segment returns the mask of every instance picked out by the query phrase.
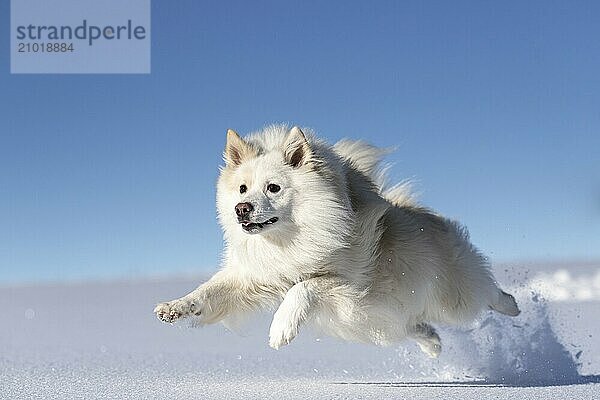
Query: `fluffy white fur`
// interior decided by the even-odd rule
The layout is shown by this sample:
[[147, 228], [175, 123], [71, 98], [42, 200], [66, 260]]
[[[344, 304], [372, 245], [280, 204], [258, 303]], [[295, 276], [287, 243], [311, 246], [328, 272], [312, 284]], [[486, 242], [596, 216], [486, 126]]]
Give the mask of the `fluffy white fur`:
[[[440, 339], [431, 324], [465, 324], [488, 308], [513, 316], [520, 313], [513, 297], [498, 289], [485, 259], [469, 241], [467, 231], [458, 224], [416, 204], [405, 185], [388, 187], [380, 161], [386, 151], [359, 141], [343, 140], [332, 146], [316, 138], [309, 130], [275, 124], [243, 139], [229, 130], [224, 156], [226, 163], [220, 174], [217, 191], [217, 208], [226, 243], [223, 266], [211, 279], [184, 297], [158, 305], [154, 311], [161, 320], [169, 322], [196, 314], [202, 323], [213, 323], [265, 307], [277, 308], [270, 329], [270, 346], [277, 348], [290, 343], [304, 324], [312, 324], [329, 334], [347, 340], [385, 345], [408, 337], [413, 338], [426, 353], [435, 358], [441, 351]], [[239, 203], [253, 206], [241, 224], [235, 209]]]

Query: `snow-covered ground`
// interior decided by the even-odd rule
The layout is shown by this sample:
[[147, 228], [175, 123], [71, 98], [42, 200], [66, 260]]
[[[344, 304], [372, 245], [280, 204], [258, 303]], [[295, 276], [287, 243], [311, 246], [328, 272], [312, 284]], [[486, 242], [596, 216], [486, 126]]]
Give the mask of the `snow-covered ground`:
[[0, 287], [0, 306], [4, 315], [0, 327], [0, 397], [8, 399], [63, 398], [147, 399], [236, 398], [278, 399], [385, 398], [436, 399], [441, 398], [480, 399], [600, 399], [600, 262], [593, 264], [514, 265], [497, 267], [496, 272], [506, 290], [515, 293], [523, 312], [515, 319], [486, 313], [474, 326], [461, 330], [441, 327], [443, 353], [438, 360], [427, 359], [411, 341], [387, 348], [340, 342], [306, 330], [288, 346], [276, 352], [267, 346], [268, 317], [259, 315], [245, 327], [243, 336], [228, 331], [220, 325], [195, 329], [183, 324], [171, 326], [159, 322], [151, 312], [155, 303], [182, 295], [196, 286], [199, 280], [190, 278], [110, 282]]

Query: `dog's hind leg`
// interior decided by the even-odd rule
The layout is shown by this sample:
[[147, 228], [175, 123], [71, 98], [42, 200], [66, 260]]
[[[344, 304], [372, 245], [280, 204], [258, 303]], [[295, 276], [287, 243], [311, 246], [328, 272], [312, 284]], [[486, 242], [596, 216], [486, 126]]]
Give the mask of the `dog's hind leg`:
[[516, 316], [520, 314], [520, 311], [516, 302], [513, 296], [499, 289], [498, 290], [497, 296], [496, 300], [489, 305], [489, 308], [502, 314], [510, 316]]
[[416, 325], [416, 326], [409, 330], [409, 336], [414, 339], [423, 352], [424, 352], [429, 356], [433, 358], [437, 358], [441, 352], [441, 341], [439, 336], [433, 327], [425, 323], [420, 323]]

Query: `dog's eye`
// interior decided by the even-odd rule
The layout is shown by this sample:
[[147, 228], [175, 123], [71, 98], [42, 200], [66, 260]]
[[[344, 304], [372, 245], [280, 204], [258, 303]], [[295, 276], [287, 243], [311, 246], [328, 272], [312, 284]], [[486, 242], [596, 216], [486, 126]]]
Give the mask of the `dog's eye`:
[[244, 184], [242, 184], [241, 186], [240, 184], [239, 191], [241, 194], [246, 192], [247, 190], [247, 186]]
[[280, 186], [279, 186], [275, 184], [269, 184], [267, 187], [267, 189], [269, 192], [276, 193], [279, 191], [280, 191]]

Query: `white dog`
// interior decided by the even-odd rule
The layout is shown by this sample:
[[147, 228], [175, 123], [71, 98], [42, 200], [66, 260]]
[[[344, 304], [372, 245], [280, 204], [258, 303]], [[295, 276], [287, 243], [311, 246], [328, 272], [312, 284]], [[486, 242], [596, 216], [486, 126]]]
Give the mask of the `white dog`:
[[343, 140], [331, 146], [298, 128], [275, 125], [242, 139], [232, 130], [228, 131], [224, 157], [226, 164], [220, 174], [217, 191], [217, 208], [226, 243], [223, 267], [208, 281], [184, 297], [158, 305], [154, 311], [162, 321], [173, 322], [183, 317], [198, 316], [201, 323], [214, 323], [236, 315], [267, 307], [277, 308], [270, 328], [269, 345], [276, 349], [291, 342], [305, 323], [313, 324], [329, 334], [347, 340], [385, 345], [407, 337], [414, 339], [424, 352], [435, 358], [441, 351], [440, 339], [431, 324], [464, 324], [474, 319], [482, 310], [491, 309], [510, 316], [519, 315], [519, 310], [513, 297], [498, 288], [484, 256], [469, 242], [467, 231], [457, 223], [415, 204], [405, 186], [401, 185], [386, 189], [380, 161], [385, 151], [359, 141]]

